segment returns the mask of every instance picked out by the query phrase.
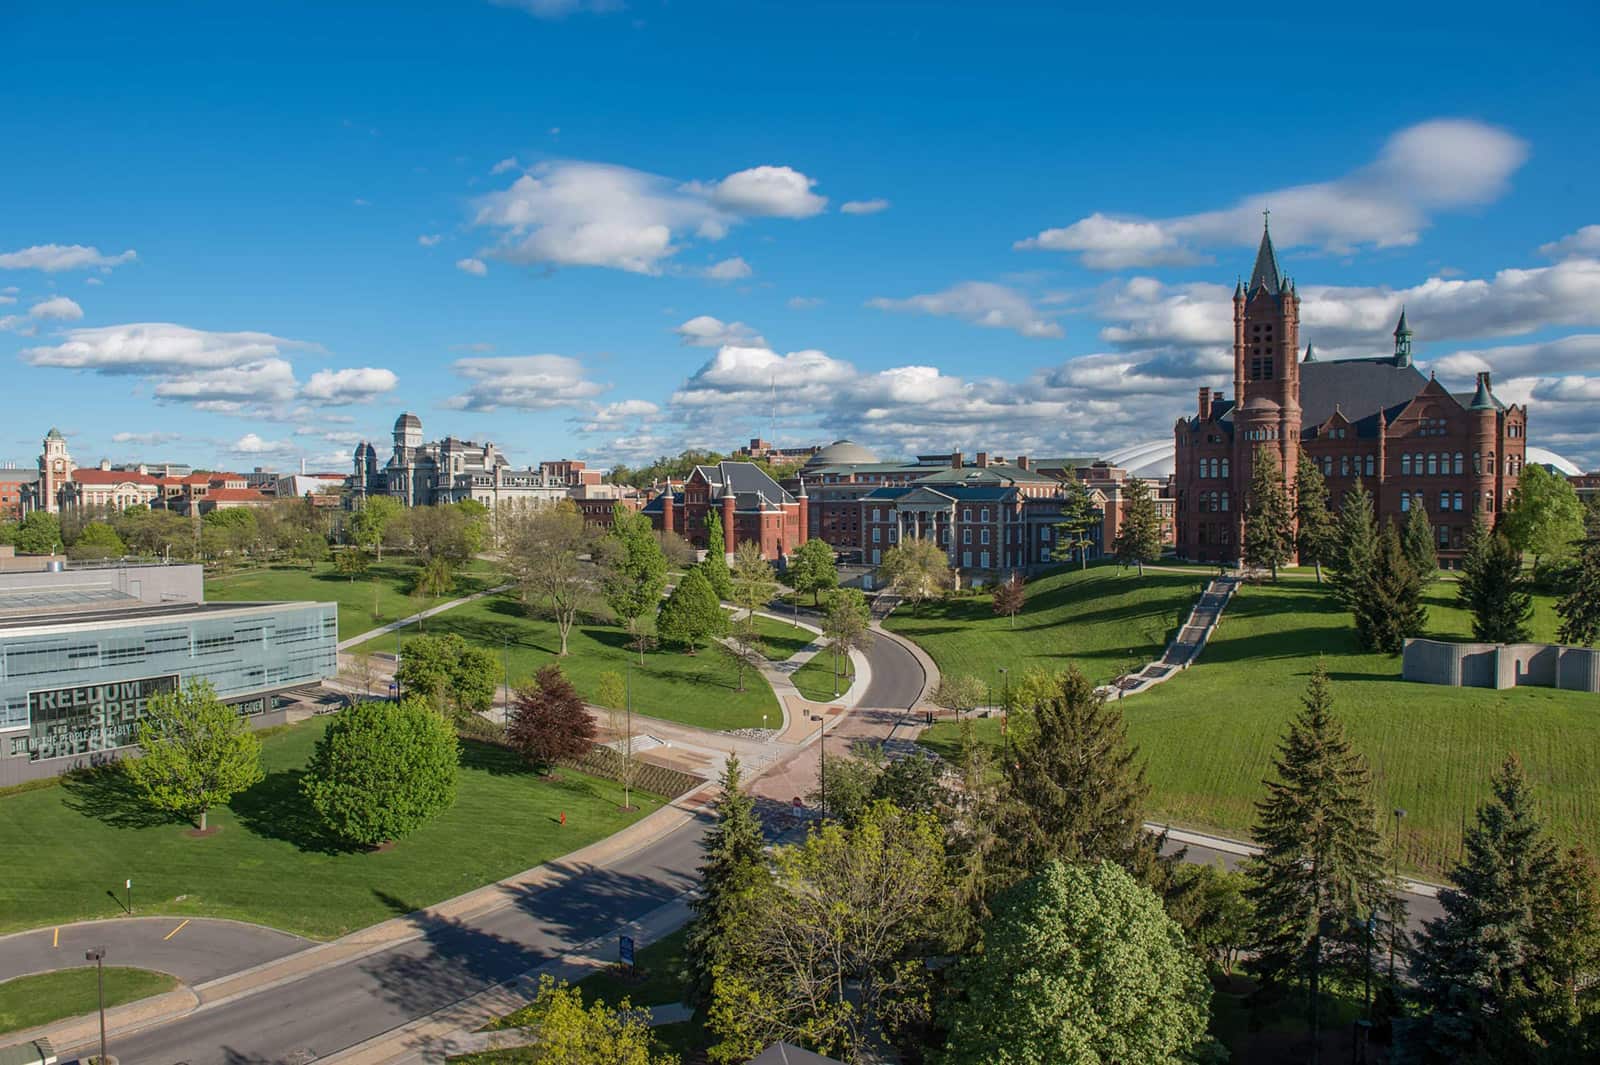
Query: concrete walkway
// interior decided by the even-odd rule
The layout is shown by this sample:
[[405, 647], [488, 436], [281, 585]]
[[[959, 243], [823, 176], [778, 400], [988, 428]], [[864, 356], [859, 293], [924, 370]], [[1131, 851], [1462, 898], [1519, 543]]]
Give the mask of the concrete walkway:
[[1161, 658], [1111, 684], [1102, 686], [1098, 689], [1109, 697], [1118, 699], [1145, 691], [1178, 675], [1197, 660], [1209, 638], [1219, 624], [1224, 610], [1240, 584], [1238, 577], [1226, 576], [1211, 579], [1178, 632], [1165, 650]]
[[344, 651], [381, 636], [401, 629], [419, 621], [454, 609], [465, 604], [512, 588], [513, 584], [508, 582], [473, 594], [452, 600], [342, 641], [337, 644], [337, 651]]

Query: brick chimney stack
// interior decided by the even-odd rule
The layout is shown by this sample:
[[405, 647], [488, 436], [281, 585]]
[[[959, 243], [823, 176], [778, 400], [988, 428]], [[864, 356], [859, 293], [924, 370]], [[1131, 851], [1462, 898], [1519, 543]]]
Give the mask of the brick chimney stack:
[[1201, 386], [1198, 391], [1198, 410], [1199, 416], [1202, 421], [1208, 419], [1211, 409], [1212, 398], [1210, 387]]
[[1018, 468], [1027, 471], [1031, 470], [1030, 461], [1029, 457], [1025, 455], [1019, 455], [1016, 459], [1016, 464]]
[[979, 451], [976, 456], [976, 466], [981, 469], [988, 468], [989, 464], [989, 454], [985, 451]]
[[951, 453], [950, 463], [952, 468], [959, 469], [963, 468], [963, 454], [959, 450]]

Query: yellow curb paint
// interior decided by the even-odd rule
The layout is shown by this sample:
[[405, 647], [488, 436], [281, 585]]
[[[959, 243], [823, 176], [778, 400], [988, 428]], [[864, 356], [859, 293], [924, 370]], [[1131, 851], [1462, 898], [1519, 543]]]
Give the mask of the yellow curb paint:
[[165, 936], [163, 937], [163, 941], [169, 940], [186, 926], [191, 920], [186, 919]]
[[53, 929], [53, 937], [52, 948], [58, 948], [59, 938], [59, 926]]

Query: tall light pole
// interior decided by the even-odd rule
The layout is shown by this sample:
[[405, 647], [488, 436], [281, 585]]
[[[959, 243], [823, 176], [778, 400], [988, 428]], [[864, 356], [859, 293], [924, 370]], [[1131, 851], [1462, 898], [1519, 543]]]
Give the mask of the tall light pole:
[[631, 810], [632, 731], [631, 722], [631, 679], [633, 664], [630, 657], [625, 675], [625, 725], [623, 778], [624, 794], [624, 809]]
[[819, 738], [820, 760], [819, 774], [821, 795], [821, 806], [824, 819], [827, 815], [826, 794], [826, 751], [825, 722], [822, 714], [811, 714], [811, 720], [819, 724], [818, 734]]
[[86, 951], [86, 960], [96, 963], [99, 1001], [100, 1050], [99, 1061], [102, 1065], [107, 1061], [107, 1050], [105, 1016], [105, 1005], [103, 971], [103, 963], [105, 955], [105, 949], [103, 945]]
[[510, 683], [509, 670], [509, 637], [503, 636], [503, 656], [504, 690], [502, 702], [502, 726], [508, 725], [509, 715]]
[[[1397, 883], [1399, 879], [1398, 871], [1400, 852], [1400, 840], [1401, 822], [1408, 812], [1403, 808], [1396, 807], [1393, 811], [1395, 828], [1393, 866], [1393, 878]], [[1389, 933], [1389, 976], [1391, 988], [1395, 979], [1395, 948], [1396, 930], [1393, 910], [1391, 907], [1391, 927]]]
[[1009, 758], [1009, 675], [1006, 667], [996, 667], [1004, 682], [1004, 690], [1002, 706], [1002, 722], [1003, 758]]

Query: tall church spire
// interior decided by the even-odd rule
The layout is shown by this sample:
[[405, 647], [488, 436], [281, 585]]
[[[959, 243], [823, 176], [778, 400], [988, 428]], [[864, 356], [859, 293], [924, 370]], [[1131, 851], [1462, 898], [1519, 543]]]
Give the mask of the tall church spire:
[[1396, 366], [1409, 366], [1411, 362], [1412, 333], [1407, 324], [1406, 313], [1403, 306], [1394, 334], [1395, 341], [1394, 362]]
[[1269, 219], [1270, 211], [1264, 210], [1263, 232], [1253, 270], [1249, 289], [1252, 293], [1264, 286], [1270, 294], [1277, 295], [1282, 291], [1283, 279], [1270, 234]]

